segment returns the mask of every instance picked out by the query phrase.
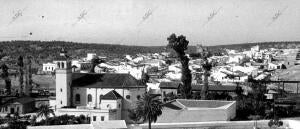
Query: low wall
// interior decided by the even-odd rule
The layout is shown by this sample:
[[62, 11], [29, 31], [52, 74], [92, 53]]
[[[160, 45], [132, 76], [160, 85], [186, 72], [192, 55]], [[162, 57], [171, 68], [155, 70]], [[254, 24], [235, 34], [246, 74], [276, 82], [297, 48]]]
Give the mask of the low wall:
[[[222, 121], [202, 122], [198, 122], [178, 123], [152, 123], [152, 128], [155, 129], [254, 129], [254, 125], [257, 125], [258, 128], [263, 129], [270, 129], [268, 126], [268, 124], [269, 120], [260, 120], [258, 121]], [[284, 124], [282, 127], [276, 129], [298, 129], [300, 126], [300, 121], [288, 120], [283, 120]], [[133, 125], [128, 125], [128, 129], [146, 129], [148, 128], [148, 124], [143, 124], [135, 125], [131, 124]]]

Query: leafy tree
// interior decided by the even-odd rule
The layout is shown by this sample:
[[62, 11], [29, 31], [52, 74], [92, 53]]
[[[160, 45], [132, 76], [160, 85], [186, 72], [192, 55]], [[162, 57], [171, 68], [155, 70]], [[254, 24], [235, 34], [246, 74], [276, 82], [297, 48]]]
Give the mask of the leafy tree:
[[135, 123], [133, 124], [137, 124], [139, 122], [140, 118], [140, 117], [137, 112], [136, 109], [130, 109], [128, 110], [129, 114], [128, 117]]
[[189, 68], [189, 59], [186, 55], [185, 52], [188, 48], [189, 41], [188, 40], [187, 41], [185, 36], [181, 35], [177, 37], [176, 34], [172, 34], [167, 38], [168, 42], [168, 47], [172, 48], [177, 54], [178, 58], [179, 57], [182, 67], [182, 73], [181, 80], [183, 84], [182, 88], [183, 88], [182, 93], [181, 93], [183, 97], [187, 99], [192, 97], [191, 94], [192, 89], [191, 86], [192, 77], [191, 72]]
[[29, 122], [27, 121], [14, 120], [10, 120], [8, 123], [8, 128], [6, 129], [26, 129], [29, 124]]
[[44, 124], [48, 124], [48, 121], [49, 117], [51, 114], [55, 116], [53, 109], [50, 109], [52, 108], [48, 105], [41, 105], [38, 109], [37, 113], [37, 117], [45, 117], [46, 119], [46, 123]]
[[30, 120], [30, 124], [31, 126], [35, 126], [37, 122], [36, 123], [37, 118], [36, 114], [35, 116], [34, 114]]
[[95, 57], [91, 60], [92, 66], [92, 67], [90, 71], [91, 73], [95, 73], [95, 67], [99, 64], [103, 63], [105, 62], [97, 57]]
[[265, 87], [262, 83], [258, 82], [252, 82], [250, 85], [250, 86], [252, 90], [252, 92], [248, 94], [250, 94], [250, 96], [248, 95], [253, 101], [251, 106], [253, 108], [254, 112], [253, 116], [254, 115], [265, 116], [266, 97], [265, 94], [267, 90], [266, 89], [266, 85]]
[[172, 61], [168, 59], [168, 60], [165, 61], [167, 65], [171, 65], [172, 63]]
[[145, 122], [148, 121], [148, 125], [149, 129], [151, 129], [151, 124], [152, 122], [156, 122], [158, 115], [159, 117], [162, 113], [163, 105], [161, 101], [158, 97], [160, 95], [154, 95], [146, 92], [141, 99], [137, 102], [137, 106], [135, 110], [136, 110], [136, 116], [139, 120], [140, 119]]
[[10, 81], [9, 76], [8, 69], [9, 69], [6, 64], [2, 64], [1, 67], [2, 72], [1, 77], [2, 78], [5, 80], [5, 86], [7, 94], [11, 94], [11, 79]]
[[272, 129], [276, 129], [282, 126], [283, 126], [283, 122], [282, 121], [277, 118], [279, 117], [272, 119], [268, 122], [268, 126]]
[[148, 83], [150, 78], [149, 75], [146, 73], [142, 72], [142, 79], [141, 77], [142, 84], [146, 85], [147, 81]]

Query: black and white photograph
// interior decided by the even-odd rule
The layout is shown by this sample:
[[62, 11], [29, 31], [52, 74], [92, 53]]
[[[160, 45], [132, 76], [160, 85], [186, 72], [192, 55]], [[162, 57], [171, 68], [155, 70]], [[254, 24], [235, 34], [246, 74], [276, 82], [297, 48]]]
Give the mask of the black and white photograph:
[[0, 129], [300, 129], [300, 0], [0, 0]]

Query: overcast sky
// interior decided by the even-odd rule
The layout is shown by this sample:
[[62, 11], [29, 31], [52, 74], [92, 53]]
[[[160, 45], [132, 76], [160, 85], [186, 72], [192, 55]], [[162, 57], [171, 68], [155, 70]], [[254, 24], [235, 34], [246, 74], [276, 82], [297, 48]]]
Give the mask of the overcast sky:
[[209, 45], [229, 44], [251, 42], [276, 41], [300, 41], [300, 0], [0, 0], [0, 41], [15, 40], [56, 40], [97, 43], [105, 43], [129, 45], [166, 45], [168, 36], [172, 33], [181, 34], [185, 35], [192, 45], [198, 44]]

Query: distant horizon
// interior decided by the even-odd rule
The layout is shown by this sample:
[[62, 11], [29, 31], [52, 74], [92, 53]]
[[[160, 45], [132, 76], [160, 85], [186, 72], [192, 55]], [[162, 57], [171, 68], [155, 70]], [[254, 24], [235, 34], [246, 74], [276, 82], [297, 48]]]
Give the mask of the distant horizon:
[[[28, 42], [26, 41], [41, 42], [62, 42], [71, 43], [88, 44], [109, 45], [113, 45], [130, 46], [147, 47], [162, 47], [167, 46], [167, 42], [165, 45], [156, 46], [152, 46], [134, 45], [118, 44], [102, 43], [85, 42], [68, 41], [60, 40], [43, 40], [45, 41], [41, 40], [9, 40], [5, 41], [0, 41], [0, 43], [3, 42], [12, 42], [17, 41], [15, 42], [24, 41]], [[201, 44], [199, 45], [208, 46], [224, 46], [228, 45], [228, 46], [232, 45], [236, 45], [251, 44], [256, 44], [273, 43], [278, 43], [293, 42], [297, 42], [295, 43], [300, 44], [300, 41], [265, 41], [263, 42], [253, 42], [237, 43], [231, 44], [209, 45], [205, 45]], [[199, 44], [190, 45], [190, 44], [187, 46], [195, 46]]]
[[295, 41], [300, 41], [300, 1], [298, 0], [150, 0], [66, 0], [28, 0], [24, 1], [16, 0], [0, 0], [0, 41], [19, 40], [59, 40], [86, 43], [104, 43], [125, 45], [148, 46], [164, 46], [167, 42], [167, 37], [173, 33], [186, 36], [191, 45], [202, 44], [206, 46], [233, 44], [254, 42]]

